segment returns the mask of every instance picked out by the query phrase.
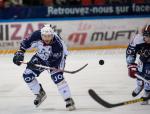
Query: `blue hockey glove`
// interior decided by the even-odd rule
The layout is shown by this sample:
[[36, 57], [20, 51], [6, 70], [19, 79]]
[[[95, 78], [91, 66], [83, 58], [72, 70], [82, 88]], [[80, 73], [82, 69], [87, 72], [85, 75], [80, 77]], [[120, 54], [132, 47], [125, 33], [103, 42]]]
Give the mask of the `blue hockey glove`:
[[13, 63], [19, 66], [20, 64], [21, 66], [21, 62], [19, 62], [24, 60], [24, 52], [26, 51], [18, 50], [14, 55], [13, 59]]

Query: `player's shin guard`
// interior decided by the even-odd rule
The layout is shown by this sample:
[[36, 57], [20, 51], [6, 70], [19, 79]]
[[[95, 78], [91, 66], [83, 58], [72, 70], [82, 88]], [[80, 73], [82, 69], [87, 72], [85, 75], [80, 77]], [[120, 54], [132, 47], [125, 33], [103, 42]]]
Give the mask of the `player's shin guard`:
[[58, 88], [58, 90], [61, 95], [64, 99], [66, 103], [66, 107], [68, 111], [69, 110], [70, 111], [75, 110], [75, 104], [72, 98], [71, 97], [71, 93], [68, 85], [66, 81], [64, 80], [62, 81], [57, 84]]
[[36, 78], [32, 81], [33, 82], [27, 83], [27, 84], [31, 91], [35, 94], [39, 94], [40, 88], [40, 86]]

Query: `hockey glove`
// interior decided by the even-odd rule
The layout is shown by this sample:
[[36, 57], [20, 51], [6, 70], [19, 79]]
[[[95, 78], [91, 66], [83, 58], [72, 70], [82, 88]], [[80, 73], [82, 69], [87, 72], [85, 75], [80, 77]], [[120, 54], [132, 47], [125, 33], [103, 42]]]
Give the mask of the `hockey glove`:
[[132, 78], [136, 78], [135, 74], [137, 73], [137, 64], [135, 63], [131, 63], [133, 64], [129, 64], [128, 67], [128, 76], [130, 76]]
[[24, 52], [26, 51], [18, 50], [14, 55], [13, 59], [13, 63], [19, 66], [20, 64], [21, 66], [21, 62], [19, 62], [24, 60]]

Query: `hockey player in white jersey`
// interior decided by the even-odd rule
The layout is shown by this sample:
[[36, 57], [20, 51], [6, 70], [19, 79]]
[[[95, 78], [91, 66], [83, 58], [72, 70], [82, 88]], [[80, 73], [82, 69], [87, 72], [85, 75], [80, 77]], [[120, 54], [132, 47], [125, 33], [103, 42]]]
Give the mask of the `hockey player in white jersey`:
[[[24, 80], [30, 89], [36, 97], [36, 98], [34, 101], [35, 106], [37, 107], [44, 101], [46, 97], [46, 93], [42, 87], [42, 84], [39, 83], [36, 77], [37, 77], [45, 70], [42, 68], [36, 67], [35, 64], [43, 65], [45, 66], [52, 67], [60, 69], [64, 69], [65, 65], [65, 61], [68, 51], [67, 53], [67, 49], [63, 41], [53, 30], [50, 26], [51, 25], [45, 25], [43, 28], [32, 33], [31, 36], [30, 36], [22, 41], [20, 45], [20, 49], [14, 54], [13, 60], [14, 64], [19, 65], [21, 65], [21, 62], [19, 62], [24, 60], [24, 54], [27, 49], [32, 48], [36, 48], [37, 50], [36, 54], [34, 55], [28, 63], [23, 75]], [[75, 109], [75, 105], [73, 99], [72, 99], [70, 90], [68, 85], [64, 78], [63, 74], [64, 73], [56, 70], [51, 70], [49, 71], [52, 79], [57, 86], [58, 88], [58, 90], [61, 95], [66, 103], [66, 108], [71, 111]]]
[[[138, 34], [133, 38], [129, 44], [127, 49], [126, 52], [126, 59], [128, 66], [128, 73], [130, 77], [135, 78], [136, 78], [137, 82], [137, 86], [133, 92], [132, 91], [132, 96], [135, 97], [144, 89], [144, 93], [143, 97], [150, 97], [150, 84], [143, 81], [135, 76], [136, 73], [141, 76], [147, 80], [150, 80], [150, 25], [147, 25], [143, 28], [142, 33], [143, 34]], [[145, 101], [141, 104], [145, 105], [148, 104], [148, 101]], [[135, 62], [137, 57], [137, 53], [139, 56], [137, 64]]]

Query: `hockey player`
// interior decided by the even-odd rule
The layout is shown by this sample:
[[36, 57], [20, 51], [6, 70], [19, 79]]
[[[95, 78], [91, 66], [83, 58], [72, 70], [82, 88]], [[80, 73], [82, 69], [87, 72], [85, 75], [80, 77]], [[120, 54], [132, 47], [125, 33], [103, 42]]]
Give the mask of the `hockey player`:
[[[129, 44], [128, 47], [126, 51], [126, 59], [128, 67], [128, 73], [130, 77], [135, 78], [136, 78], [137, 82], [137, 86], [133, 92], [132, 91], [132, 96], [135, 97], [144, 89], [144, 93], [143, 97], [150, 97], [150, 84], [144, 82], [135, 76], [136, 73], [141, 76], [147, 80], [150, 80], [150, 25], [146, 25], [142, 31], [142, 34], [136, 34], [135, 36]], [[145, 101], [141, 103], [144, 105], [148, 104], [148, 101]], [[137, 57], [138, 59], [137, 65], [135, 62]], [[136, 56], [139, 55], [139, 57]]]
[[[20, 45], [20, 49], [14, 54], [13, 60], [14, 64], [19, 65], [21, 65], [21, 61], [25, 60], [24, 59], [24, 54], [27, 49], [32, 48], [36, 48], [37, 50], [36, 54], [34, 55], [28, 63], [26, 68], [23, 74], [23, 77], [25, 82], [36, 97], [34, 101], [34, 105], [37, 107], [45, 100], [46, 96], [46, 94], [42, 86], [38, 81], [36, 77], [37, 77], [45, 70], [42, 68], [36, 67], [35, 64], [38, 64], [50, 67], [52, 67], [60, 69], [64, 69], [66, 56], [67, 56], [67, 49], [63, 41], [53, 30], [50, 26], [51, 25], [45, 25], [43, 28], [32, 33], [31, 36], [30, 36], [22, 41]], [[66, 108], [71, 111], [75, 109], [75, 105], [73, 100], [71, 96], [70, 90], [68, 85], [64, 78], [63, 74], [64, 73], [56, 70], [51, 70], [50, 72], [49, 70], [52, 79], [57, 86], [58, 88], [58, 90], [66, 103]]]

